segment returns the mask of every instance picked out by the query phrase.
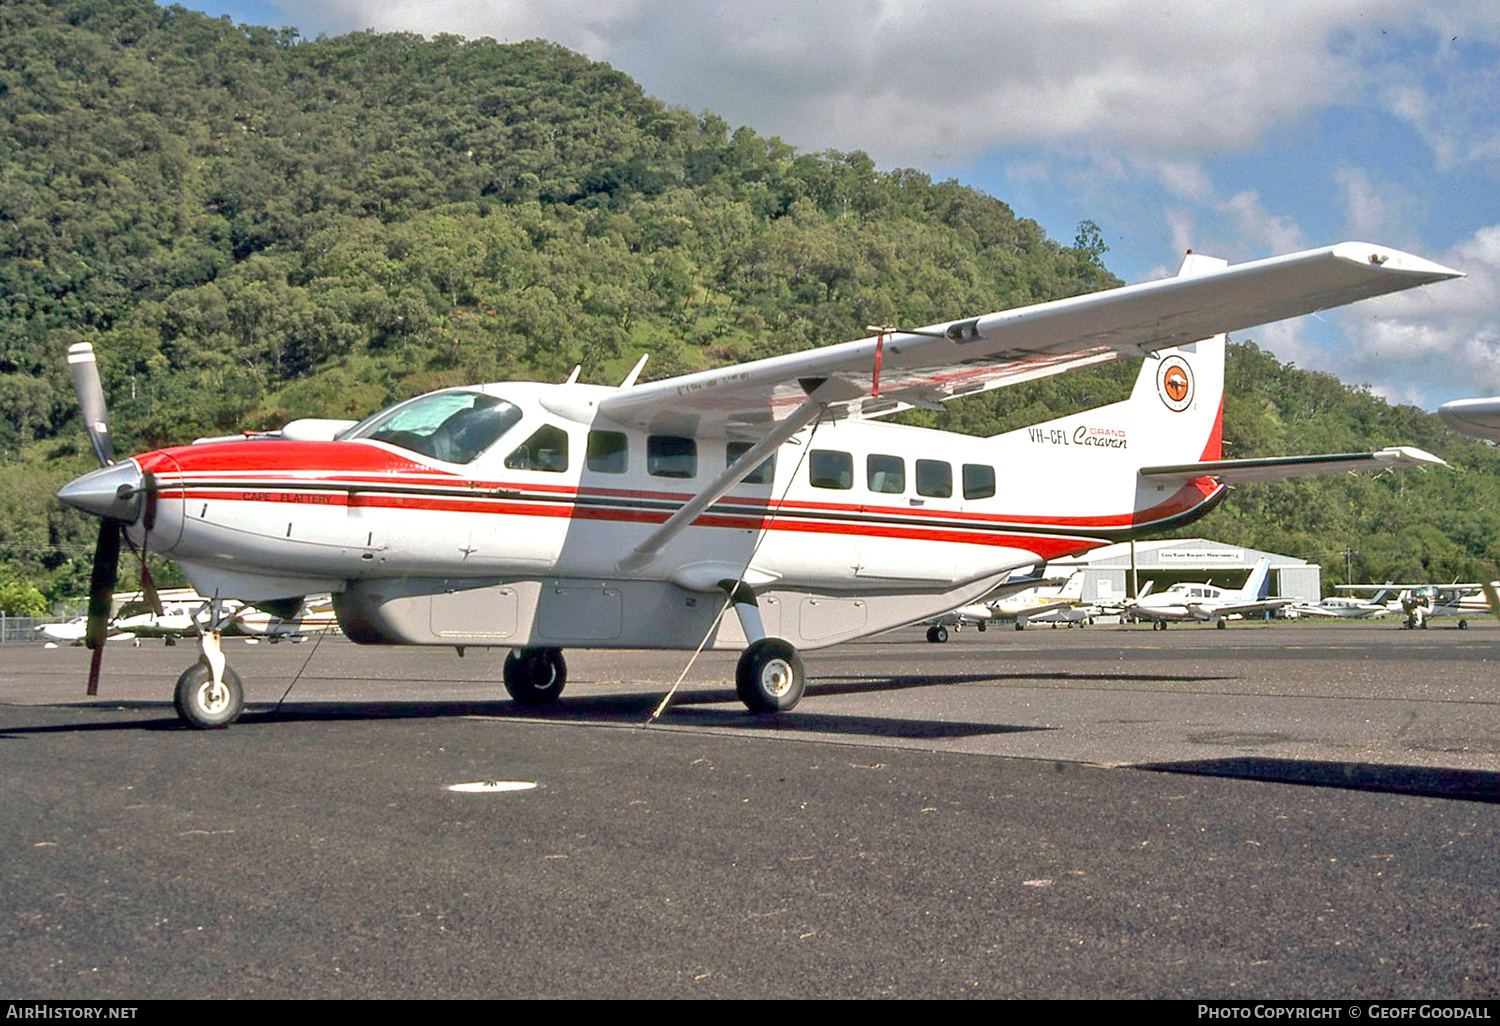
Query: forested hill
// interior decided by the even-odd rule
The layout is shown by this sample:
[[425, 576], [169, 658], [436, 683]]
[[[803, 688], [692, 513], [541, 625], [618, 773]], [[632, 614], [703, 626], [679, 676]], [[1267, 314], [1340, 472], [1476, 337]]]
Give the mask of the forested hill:
[[[81, 592], [94, 529], [51, 500], [52, 489], [90, 464], [62, 354], [81, 337], [99, 349], [119, 449], [128, 450], [312, 415], [358, 416], [397, 397], [453, 383], [510, 378], [559, 379], [577, 362], [589, 381], [616, 381], [643, 351], [653, 376], [859, 337], [868, 323], [921, 323], [1112, 286], [1098, 232], [1085, 222], [1072, 244], [1059, 244], [993, 197], [907, 169], [882, 174], [863, 153], [804, 153], [713, 116], [667, 108], [618, 71], [551, 44], [368, 33], [312, 40], [137, 0], [0, 0], [0, 587], [0, 607]], [[1500, 487], [1490, 451], [1442, 433], [1431, 418], [1282, 366], [1243, 345], [1232, 353], [1228, 438], [1238, 454], [1317, 451], [1400, 441], [1426, 445], [1467, 468], [1459, 473], [1249, 489], [1197, 529], [1343, 566], [1336, 549], [1359, 548], [1355, 576], [1497, 576]], [[938, 422], [976, 432], [1118, 397], [1127, 365], [1003, 391], [956, 407]]]

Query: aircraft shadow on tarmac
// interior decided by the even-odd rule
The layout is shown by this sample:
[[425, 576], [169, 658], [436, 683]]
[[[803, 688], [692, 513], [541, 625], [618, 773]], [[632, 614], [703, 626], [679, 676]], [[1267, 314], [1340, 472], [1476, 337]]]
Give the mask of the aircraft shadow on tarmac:
[[1500, 802], [1500, 773], [1476, 770], [1273, 758], [1249, 756], [1217, 759], [1132, 764], [1132, 769], [1179, 774], [1199, 775], [1308, 786], [1338, 788], [1492, 803]]
[[[589, 695], [585, 692], [546, 706], [521, 706], [506, 700], [300, 701], [288, 701], [275, 706], [251, 701], [231, 731], [258, 724], [350, 720], [458, 718], [480, 716], [498, 719], [607, 724], [618, 726], [644, 725], [661, 700], [662, 693]], [[661, 727], [686, 726], [765, 732], [915, 739], [947, 739], [1055, 729], [1048, 727], [979, 722], [944, 722], [893, 717], [821, 714], [805, 703], [794, 712], [772, 716], [752, 715], [741, 706], [730, 688], [679, 690], [658, 723]], [[807, 697], [874, 692], [918, 687], [995, 681], [994, 674], [879, 678], [852, 678], [831, 683], [809, 683]], [[37, 734], [121, 730], [188, 730], [175, 716], [141, 722], [111, 721], [0, 729], [0, 738]], [[166, 702], [115, 701], [72, 709], [161, 710]]]

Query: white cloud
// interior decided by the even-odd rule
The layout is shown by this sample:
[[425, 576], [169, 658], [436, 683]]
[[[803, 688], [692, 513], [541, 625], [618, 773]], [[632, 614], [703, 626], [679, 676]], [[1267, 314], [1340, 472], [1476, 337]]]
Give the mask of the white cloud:
[[1343, 380], [1370, 380], [1381, 393], [1430, 408], [1451, 399], [1500, 393], [1500, 224], [1482, 228], [1441, 258], [1442, 262], [1466, 273], [1467, 278], [1368, 301], [1340, 316], [1349, 340], [1349, 351], [1337, 362]]
[[[966, 159], [998, 145], [1076, 144], [1143, 153], [1212, 151], [1249, 144], [1270, 126], [1332, 102], [1373, 102], [1372, 89], [1415, 124], [1433, 125], [1431, 90], [1425, 82], [1387, 76], [1378, 88], [1367, 79], [1370, 67], [1380, 67], [1379, 26], [1394, 26], [1408, 34], [1488, 28], [1492, 18], [1444, 0], [1422, 9], [1400, 0], [1263, 0], [1256, 4], [1209, 2], [1188, 9], [1151, 0], [1058, 0], [1049, 4], [971, 0], [765, 0], [753, 4], [716, 0], [309, 0], [279, 5], [308, 32], [370, 28], [520, 39], [543, 36], [615, 64], [663, 99], [697, 110], [707, 108], [805, 148], [863, 149], [890, 165]], [[1449, 141], [1433, 127], [1433, 144], [1475, 150], [1474, 140]]]
[[[1331, 0], [1311, 5], [1298, 0], [1206, 0], [1191, 7], [1148, 0], [818, 0], [300, 0], [272, 0], [307, 34], [372, 28], [517, 40], [543, 36], [615, 65], [664, 101], [696, 111], [707, 109], [809, 151], [865, 149], [884, 167], [974, 168], [984, 154], [1056, 219], [1091, 217], [1103, 225], [1130, 278], [1187, 248], [1240, 260], [1325, 242], [1345, 225], [1355, 236], [1425, 252], [1418, 230], [1442, 216], [1447, 239], [1466, 239], [1442, 258], [1471, 277], [1255, 334], [1281, 357], [1422, 405], [1500, 388], [1500, 225], [1500, 209], [1482, 208], [1497, 191], [1468, 182], [1464, 209], [1441, 209], [1457, 174], [1500, 175], [1500, 61], [1500, 5], [1457, 0]], [[1301, 125], [1321, 133], [1296, 152], [1275, 152]], [[1390, 161], [1356, 145], [1373, 124]], [[1401, 146], [1391, 124], [1406, 126], [1428, 148]], [[1278, 162], [1297, 165], [1289, 187], [1275, 188]]]
[[1374, 183], [1366, 169], [1357, 167], [1342, 167], [1336, 174], [1336, 181], [1343, 191], [1348, 213], [1348, 222], [1352, 236], [1359, 239], [1391, 238], [1386, 233], [1392, 218], [1392, 203], [1387, 193]]
[[1260, 197], [1255, 191], [1245, 190], [1216, 205], [1217, 209], [1231, 217], [1238, 228], [1238, 236], [1243, 240], [1260, 245], [1272, 252], [1287, 252], [1302, 248], [1304, 244], [1302, 232], [1292, 218], [1267, 211]]

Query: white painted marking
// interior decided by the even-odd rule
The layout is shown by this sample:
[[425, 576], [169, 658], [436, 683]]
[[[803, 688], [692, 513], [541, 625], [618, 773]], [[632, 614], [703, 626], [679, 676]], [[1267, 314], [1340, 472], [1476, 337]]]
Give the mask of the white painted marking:
[[537, 782], [523, 781], [500, 781], [488, 780], [450, 785], [447, 789], [454, 792], [467, 793], [497, 793], [530, 790], [538, 787]]

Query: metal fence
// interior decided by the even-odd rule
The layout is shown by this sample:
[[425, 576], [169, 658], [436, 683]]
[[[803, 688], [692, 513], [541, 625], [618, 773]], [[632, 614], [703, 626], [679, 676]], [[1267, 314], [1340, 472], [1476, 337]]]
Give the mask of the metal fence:
[[0, 611], [0, 644], [32, 643], [42, 640], [35, 630], [36, 626], [42, 623], [53, 622], [55, 618], [47, 618], [10, 615]]

